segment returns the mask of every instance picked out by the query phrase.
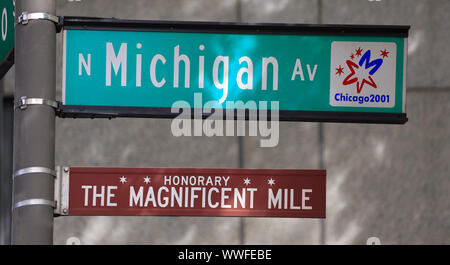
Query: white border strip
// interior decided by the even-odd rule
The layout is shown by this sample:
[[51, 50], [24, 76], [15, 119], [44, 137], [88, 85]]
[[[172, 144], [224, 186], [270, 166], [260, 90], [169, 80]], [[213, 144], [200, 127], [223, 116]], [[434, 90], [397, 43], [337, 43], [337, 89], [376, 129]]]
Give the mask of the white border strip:
[[67, 43], [66, 39], [67, 37], [66, 30], [63, 30], [63, 59], [62, 84], [62, 104], [65, 104], [65, 100], [66, 78], [66, 43]]
[[405, 113], [406, 113], [406, 79], [407, 65], [408, 47], [408, 40], [406, 37], [404, 40], [404, 53], [403, 72], [403, 99], [402, 112]]

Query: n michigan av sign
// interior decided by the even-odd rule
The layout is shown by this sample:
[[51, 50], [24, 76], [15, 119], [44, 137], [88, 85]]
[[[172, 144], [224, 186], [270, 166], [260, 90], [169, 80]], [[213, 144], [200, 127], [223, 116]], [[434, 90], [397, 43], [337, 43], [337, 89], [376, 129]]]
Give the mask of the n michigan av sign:
[[[196, 109], [206, 107], [216, 109], [266, 109], [279, 111], [279, 120], [292, 121], [316, 121], [384, 123], [406, 123], [406, 67], [408, 26], [301, 25], [281, 24], [251, 24], [132, 21], [65, 17], [64, 22], [63, 102], [61, 116], [90, 117], [100, 116], [157, 117], [177, 117], [172, 108], [178, 104]], [[257, 104], [245, 104], [253, 101]]]

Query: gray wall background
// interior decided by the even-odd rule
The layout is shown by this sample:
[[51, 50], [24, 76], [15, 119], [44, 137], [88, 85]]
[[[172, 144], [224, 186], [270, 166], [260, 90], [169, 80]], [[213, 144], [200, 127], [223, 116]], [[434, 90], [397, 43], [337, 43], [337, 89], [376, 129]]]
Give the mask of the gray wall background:
[[[374, 236], [380, 238], [382, 244], [450, 244], [450, 238], [450, 48], [448, 44], [450, 40], [450, 0], [382, 0], [376, 3], [365, 0], [117, 0], [85, 0], [79, 1], [57, 0], [58, 15], [71, 15], [160, 20], [182, 20], [350, 24], [411, 24], [408, 53], [407, 86], [407, 111], [409, 119], [407, 125], [379, 125], [316, 123], [280, 123], [280, 144], [275, 148], [259, 148], [259, 137], [173, 137], [170, 131], [170, 120], [140, 119], [93, 120], [87, 119], [56, 119], [56, 164], [74, 166], [174, 167], [273, 168], [327, 169], [327, 220], [307, 219], [185, 217], [60, 217], [55, 219], [54, 244], [65, 244], [69, 237], [78, 237], [82, 244], [365, 244], [367, 239]], [[62, 37], [58, 36], [57, 92], [61, 94]], [[12, 94], [14, 74], [13, 68], [5, 79], [6, 94]]]

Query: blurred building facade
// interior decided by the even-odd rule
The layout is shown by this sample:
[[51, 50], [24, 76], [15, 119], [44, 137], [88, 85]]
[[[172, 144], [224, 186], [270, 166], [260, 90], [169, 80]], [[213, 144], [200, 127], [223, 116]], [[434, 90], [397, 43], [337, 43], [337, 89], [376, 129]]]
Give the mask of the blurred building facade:
[[[125, 119], [101, 120], [56, 118], [56, 164], [68, 166], [170, 167], [265, 168], [327, 169], [327, 220], [308, 219], [193, 217], [59, 217], [55, 219], [54, 244], [65, 244], [68, 238], [76, 237], [84, 244], [365, 244], [369, 237], [378, 237], [382, 244], [450, 244], [450, 83], [450, 22], [448, 18], [450, 0], [383, 0], [379, 1], [357, 0], [85, 0], [78, 1], [57, 0], [57, 15], [108, 17], [129, 19], [162, 20], [347, 24], [392, 24], [411, 25], [408, 52], [407, 87], [407, 110], [409, 121], [404, 125], [386, 125], [311, 123], [280, 123], [280, 144], [274, 148], [259, 148], [259, 137], [173, 137], [170, 131], [170, 119]], [[57, 37], [57, 93], [61, 99], [62, 35]], [[12, 95], [14, 86], [14, 67], [4, 79], [5, 95]], [[350, 152], [348, 144], [354, 147]]]

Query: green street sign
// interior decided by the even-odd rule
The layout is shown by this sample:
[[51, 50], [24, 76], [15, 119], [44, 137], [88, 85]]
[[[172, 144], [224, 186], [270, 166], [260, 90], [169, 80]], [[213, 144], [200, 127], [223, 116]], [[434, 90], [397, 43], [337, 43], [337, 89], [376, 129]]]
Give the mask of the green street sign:
[[[292, 121], [360, 122], [375, 123], [403, 123], [407, 121], [405, 108], [407, 40], [409, 26], [368, 26], [206, 23], [198, 22], [157, 22], [65, 17], [64, 21], [63, 90], [63, 96], [60, 117], [177, 117], [179, 108], [201, 109], [205, 108], [234, 110], [239, 109], [279, 111], [279, 120]], [[210, 112], [201, 114], [205, 118]]]
[[13, 56], [14, 43], [15, 35], [14, 27], [15, 13], [14, 15], [15, 7], [14, 0], [0, 0], [0, 31], [1, 35], [0, 46], [0, 78], [4, 78], [3, 77], [14, 63]]

